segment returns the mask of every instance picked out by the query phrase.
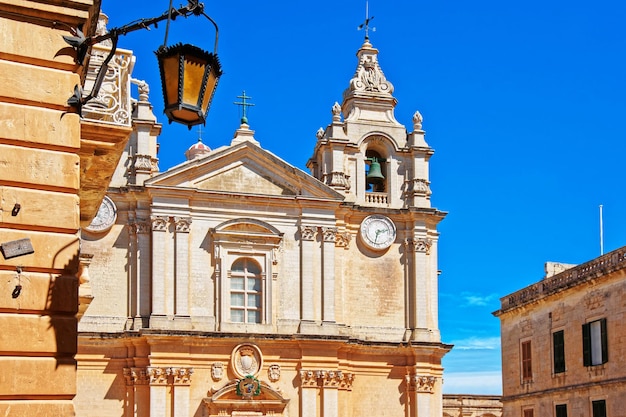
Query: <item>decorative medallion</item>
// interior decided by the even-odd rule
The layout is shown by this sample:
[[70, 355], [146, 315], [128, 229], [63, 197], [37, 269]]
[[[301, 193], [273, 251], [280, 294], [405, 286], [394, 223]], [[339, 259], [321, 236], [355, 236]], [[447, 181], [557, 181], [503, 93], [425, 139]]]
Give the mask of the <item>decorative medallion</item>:
[[279, 364], [273, 364], [268, 367], [268, 377], [271, 382], [276, 382], [280, 379], [281, 369]]
[[112, 227], [115, 222], [117, 218], [117, 210], [115, 205], [113, 201], [107, 196], [105, 196], [101, 204], [95, 217], [92, 221], [89, 226], [86, 227], [86, 230], [93, 233], [101, 233], [107, 231]]
[[262, 368], [262, 357], [260, 349], [256, 346], [252, 344], [241, 344], [234, 349], [231, 356], [231, 366], [234, 373], [240, 378], [244, 378], [251, 375], [256, 377]]
[[219, 362], [215, 362], [212, 364], [211, 373], [212, 378], [215, 382], [220, 381], [223, 377], [223, 371], [224, 371], [223, 367], [223, 363]]
[[237, 381], [236, 388], [236, 394], [244, 399], [250, 399], [254, 396], [260, 395], [261, 389], [261, 385], [257, 378], [251, 375], [248, 375], [243, 378]]

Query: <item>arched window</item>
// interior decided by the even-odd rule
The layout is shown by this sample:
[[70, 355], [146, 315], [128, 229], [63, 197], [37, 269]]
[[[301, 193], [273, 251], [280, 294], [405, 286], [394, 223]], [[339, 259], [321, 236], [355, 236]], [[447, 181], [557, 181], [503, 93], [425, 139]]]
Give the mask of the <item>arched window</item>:
[[232, 265], [230, 279], [230, 316], [231, 322], [244, 323], [261, 323], [262, 319], [262, 278], [261, 274], [262, 270], [258, 263], [249, 258], [238, 258]]

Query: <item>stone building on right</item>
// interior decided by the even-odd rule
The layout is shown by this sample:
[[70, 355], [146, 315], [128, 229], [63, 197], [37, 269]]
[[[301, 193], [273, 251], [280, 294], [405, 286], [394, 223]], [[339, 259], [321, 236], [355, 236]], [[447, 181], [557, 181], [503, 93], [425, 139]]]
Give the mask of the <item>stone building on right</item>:
[[541, 281], [501, 298], [501, 308], [492, 314], [500, 319], [501, 329], [503, 396], [503, 416], [508, 417], [613, 417], [626, 416], [626, 329], [624, 322], [626, 311], [626, 246], [577, 266], [552, 263], [546, 263], [546, 276]]

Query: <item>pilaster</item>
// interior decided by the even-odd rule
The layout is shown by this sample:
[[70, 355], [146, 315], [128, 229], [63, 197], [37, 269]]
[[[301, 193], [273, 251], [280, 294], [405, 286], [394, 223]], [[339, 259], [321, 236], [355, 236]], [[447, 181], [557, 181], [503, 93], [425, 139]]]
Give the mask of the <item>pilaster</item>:
[[314, 314], [314, 269], [313, 265], [314, 259], [314, 243], [317, 232], [317, 226], [300, 226], [301, 248], [301, 295], [302, 303], [301, 320], [313, 322], [315, 318]]
[[322, 309], [322, 320], [325, 322], [335, 322], [335, 243], [337, 239], [338, 227], [322, 227], [323, 244], [322, 249]]
[[175, 314], [178, 316], [189, 316], [189, 262], [190, 258], [189, 253], [189, 234], [192, 221], [191, 217], [174, 217], [175, 227]]
[[151, 218], [152, 232], [152, 267], [154, 272], [152, 275], [152, 315], [166, 315], [166, 280], [167, 258], [166, 243], [168, 224], [168, 218], [164, 216], [154, 216]]

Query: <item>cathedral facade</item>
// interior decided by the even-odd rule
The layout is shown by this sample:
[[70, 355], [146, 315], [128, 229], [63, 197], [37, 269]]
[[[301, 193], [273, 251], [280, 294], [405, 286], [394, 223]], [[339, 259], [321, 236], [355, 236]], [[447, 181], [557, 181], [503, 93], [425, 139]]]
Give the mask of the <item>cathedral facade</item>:
[[81, 252], [85, 261], [83, 278], [94, 297], [78, 326], [78, 394], [75, 401], [77, 415], [140, 417], [267, 416], [333, 417], [369, 415], [373, 411], [382, 416], [439, 417], [443, 415], [441, 359], [452, 347], [441, 342], [438, 324], [438, 224], [446, 214], [432, 207], [428, 164], [433, 151], [425, 141], [421, 114], [415, 112], [411, 133], [394, 118], [393, 84], [386, 79], [378, 61], [378, 50], [366, 39], [357, 53], [357, 68], [325, 129], [319, 129], [306, 174], [262, 147], [245, 119], [228, 145], [213, 149], [200, 142], [188, 149], [186, 161], [161, 173], [157, 166], [157, 139], [161, 129], [141, 88], [133, 119], [133, 133], [95, 220], [82, 233]]

